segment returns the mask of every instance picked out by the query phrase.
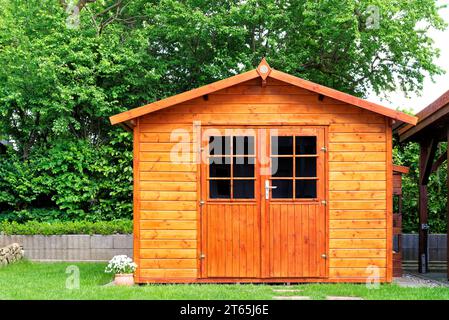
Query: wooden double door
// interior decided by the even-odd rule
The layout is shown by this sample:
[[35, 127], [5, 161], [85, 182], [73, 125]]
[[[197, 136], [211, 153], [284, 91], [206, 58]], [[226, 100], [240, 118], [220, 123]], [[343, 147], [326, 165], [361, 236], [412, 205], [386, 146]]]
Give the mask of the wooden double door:
[[308, 278], [327, 277], [326, 207], [326, 183], [325, 166], [326, 162], [325, 127], [210, 128], [206, 127], [202, 129], [201, 180], [201, 240], [200, 253], [202, 278], [231, 279], [255, 279]]

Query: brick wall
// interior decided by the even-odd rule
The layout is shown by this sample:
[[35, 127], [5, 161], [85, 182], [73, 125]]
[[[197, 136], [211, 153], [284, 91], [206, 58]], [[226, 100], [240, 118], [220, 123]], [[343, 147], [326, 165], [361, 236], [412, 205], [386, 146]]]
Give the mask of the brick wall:
[[0, 247], [6, 246], [12, 243], [18, 243], [23, 246], [25, 253], [25, 258], [36, 261], [107, 261], [116, 255], [124, 254], [132, 257], [133, 239], [133, 235], [65, 235], [43, 236], [42, 235], [28, 236], [19, 235], [11, 236], [0, 235]]

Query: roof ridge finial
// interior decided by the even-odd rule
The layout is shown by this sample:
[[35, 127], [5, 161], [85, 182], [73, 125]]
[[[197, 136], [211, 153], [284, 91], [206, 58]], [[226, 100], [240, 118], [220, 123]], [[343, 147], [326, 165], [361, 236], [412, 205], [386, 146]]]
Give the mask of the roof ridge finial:
[[262, 80], [266, 80], [266, 79], [269, 75], [270, 74], [272, 69], [269, 65], [264, 56], [256, 69]]

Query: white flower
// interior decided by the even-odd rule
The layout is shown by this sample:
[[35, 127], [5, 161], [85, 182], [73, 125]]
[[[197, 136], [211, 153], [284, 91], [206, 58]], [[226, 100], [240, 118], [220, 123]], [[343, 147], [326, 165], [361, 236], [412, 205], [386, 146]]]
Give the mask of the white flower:
[[137, 266], [137, 264], [133, 262], [133, 260], [129, 257], [125, 255], [117, 255], [112, 258], [109, 262], [105, 270], [106, 273], [123, 274], [132, 273], [136, 270]]

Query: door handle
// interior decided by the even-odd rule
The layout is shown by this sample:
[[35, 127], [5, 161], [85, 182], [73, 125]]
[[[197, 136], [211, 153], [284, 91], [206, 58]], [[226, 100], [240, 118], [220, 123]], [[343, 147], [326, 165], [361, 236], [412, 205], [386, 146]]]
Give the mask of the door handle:
[[270, 182], [271, 181], [267, 180], [265, 182], [265, 197], [267, 201], [269, 198], [270, 193], [270, 189], [275, 189], [278, 187], [276, 186], [270, 186]]

